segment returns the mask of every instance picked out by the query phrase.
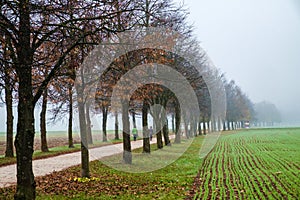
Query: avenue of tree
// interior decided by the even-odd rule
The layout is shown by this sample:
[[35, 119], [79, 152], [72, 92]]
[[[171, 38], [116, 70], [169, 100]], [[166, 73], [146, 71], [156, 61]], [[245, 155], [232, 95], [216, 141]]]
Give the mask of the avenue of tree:
[[[48, 151], [46, 131], [47, 119], [55, 122], [67, 116], [68, 120], [68, 140], [70, 148], [74, 147], [72, 134], [74, 113], [78, 112], [80, 120], [80, 126], [82, 158], [82, 176], [89, 177], [88, 145], [93, 143], [90, 117], [92, 113], [101, 113], [103, 122], [103, 141], [108, 141], [106, 127], [109, 113], [115, 116], [115, 139], [123, 138], [124, 147], [124, 162], [130, 164], [132, 160], [131, 155], [129, 119], [131, 115], [133, 121], [133, 126], [136, 127], [136, 115], [142, 115], [143, 137], [143, 149], [144, 153], [151, 153], [147, 120], [149, 112], [155, 121], [156, 130], [161, 130], [156, 134], [157, 140], [157, 146], [160, 150], [165, 145], [170, 145], [168, 122], [170, 118], [172, 130], [175, 134], [175, 142], [180, 142], [181, 133], [179, 129], [183, 123], [186, 138], [209, 133], [210, 131], [227, 130], [241, 128], [244, 121], [255, 121], [255, 112], [253, 103], [234, 81], [228, 81], [220, 71], [209, 67], [210, 63], [204, 51], [199, 47], [199, 43], [193, 36], [192, 28], [186, 21], [187, 11], [183, 5], [177, 5], [171, 0], [117, 0], [103, 1], [59, 0], [55, 1], [41, 0], [2, 0], [0, 4], [0, 96], [6, 107], [7, 120], [6, 129], [6, 148], [5, 157], [17, 157], [17, 187], [15, 199], [35, 199], [36, 193], [34, 175], [32, 169], [32, 158], [35, 133], [34, 123], [36, 117], [40, 118], [41, 146], [42, 151]], [[88, 98], [84, 96], [85, 87], [89, 84], [80, 79], [80, 66], [84, 61], [85, 57], [93, 50], [95, 46], [121, 32], [135, 29], [139, 28], [156, 27], [170, 28], [181, 34], [188, 42], [179, 46], [185, 54], [193, 59], [193, 63], [189, 63], [184, 58], [166, 51], [146, 48], [140, 51], [132, 51], [115, 59], [98, 80], [96, 97]], [[113, 86], [128, 70], [138, 65], [149, 64], [154, 71], [153, 62], [170, 66], [186, 78], [196, 94], [201, 115], [194, 115], [192, 106], [181, 112], [179, 102], [176, 96], [172, 91], [160, 84], [148, 84], [139, 86], [125, 103], [127, 107], [123, 106], [118, 110], [112, 110], [110, 100]], [[224, 99], [227, 109], [223, 116], [213, 116], [211, 106], [216, 98]], [[217, 97], [212, 95], [209, 91], [208, 85], [213, 85], [214, 90], [224, 90], [224, 95]], [[118, 116], [122, 115], [123, 132], [120, 138]], [[13, 121], [14, 117], [17, 119], [16, 135], [13, 139], [14, 126]], [[34, 115], [35, 106], [40, 106], [41, 111], [39, 116]], [[17, 105], [17, 117], [13, 115], [13, 105]], [[200, 66], [202, 75], [194, 64], [194, 63]], [[91, 102], [96, 100], [97, 106], [91, 106]], [[46, 118], [47, 113], [51, 113], [51, 119]], [[74, 84], [77, 79], [81, 80], [80, 84]], [[267, 119], [266, 122], [271, 123], [274, 119]], [[210, 77], [204, 81], [203, 76]]]

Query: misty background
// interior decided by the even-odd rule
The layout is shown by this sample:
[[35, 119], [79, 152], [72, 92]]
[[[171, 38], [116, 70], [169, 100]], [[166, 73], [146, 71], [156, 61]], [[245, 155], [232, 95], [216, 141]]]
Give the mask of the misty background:
[[196, 36], [199, 40], [213, 62], [221, 71], [225, 73], [227, 78], [235, 80], [236, 84], [245, 92], [254, 103], [258, 103], [262, 101], [267, 101], [275, 104], [279, 111], [281, 112], [283, 124], [290, 125], [300, 124], [300, 25], [300, 0], [228, 0], [224, 1], [220, 0], [185, 0], [186, 7], [190, 10], [189, 21], [194, 24]]
[[[300, 126], [300, 83], [300, 0], [242, 0], [184, 0], [185, 6], [190, 11], [189, 22], [194, 25], [195, 35], [217, 68], [221, 70], [226, 76], [228, 80], [234, 80], [249, 97], [253, 103], [258, 103], [264, 101], [274, 103], [282, 115], [282, 126]], [[6, 117], [4, 103], [0, 107], [0, 131], [5, 131], [5, 119]], [[48, 130], [64, 130], [67, 126], [67, 121], [58, 123], [54, 126], [49, 126]], [[36, 116], [36, 130], [39, 131], [39, 113], [37, 109]], [[15, 110], [14, 114], [16, 122], [17, 114]], [[177, 0], [174, 2], [181, 3], [184, 1]], [[100, 126], [100, 122], [93, 123]], [[75, 130], [77, 120], [75, 118]]]

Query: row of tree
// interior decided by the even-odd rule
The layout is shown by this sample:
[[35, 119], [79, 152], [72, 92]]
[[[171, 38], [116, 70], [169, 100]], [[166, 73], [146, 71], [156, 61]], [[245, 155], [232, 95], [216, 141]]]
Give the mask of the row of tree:
[[[103, 141], [107, 140], [106, 126], [108, 113], [112, 113], [116, 116], [115, 139], [119, 138], [118, 113], [122, 114], [124, 157], [125, 163], [131, 163], [131, 154], [129, 122], [129, 113], [135, 119], [136, 114], [142, 114], [143, 136], [143, 151], [150, 154], [150, 145], [147, 118], [149, 112], [152, 116], [158, 131], [156, 135], [158, 148], [163, 148], [163, 137], [166, 145], [171, 145], [168, 133], [168, 115], [172, 118], [172, 126], [175, 133], [175, 142], [180, 142], [180, 124], [184, 123], [187, 138], [200, 134], [206, 134], [208, 130], [227, 130], [237, 128], [241, 121], [250, 120], [253, 115], [253, 105], [249, 99], [233, 81], [228, 82], [218, 70], [214, 69], [206, 54], [192, 35], [192, 29], [186, 21], [187, 12], [182, 5], [177, 6], [170, 0], [129, 0], [93, 1], [69, 0], [47, 1], [21, 0], [13, 1], [5, 0], [0, 2], [0, 91], [6, 106], [7, 120], [7, 134], [6, 157], [14, 156], [13, 139], [13, 105], [17, 103], [17, 127], [14, 145], [16, 150], [17, 164], [17, 187], [15, 199], [35, 199], [35, 184], [32, 163], [33, 146], [35, 133], [34, 126], [35, 119], [34, 108], [39, 104], [41, 108], [40, 125], [42, 151], [48, 151], [46, 136], [47, 109], [51, 103], [51, 121], [59, 120], [68, 113], [68, 132], [69, 148], [73, 147], [72, 128], [74, 109], [79, 113], [82, 150], [82, 176], [89, 176], [88, 144], [93, 142], [90, 117], [91, 113], [102, 113], [103, 127]], [[141, 35], [131, 41], [136, 45], [142, 45], [138, 37], [153, 43], [159, 37], [158, 48], [141, 48], [137, 51], [131, 50], [113, 59], [106, 71], [99, 73], [102, 68], [93, 69], [80, 67], [87, 56], [95, 49], [95, 45], [113, 41], [118, 33], [138, 29], [144, 30]], [[138, 71], [139, 81], [129, 78], [135, 89], [128, 98], [123, 98], [125, 93], [132, 90], [132, 87], [124, 87], [117, 84], [125, 74], [139, 65], [148, 65], [146, 71]], [[171, 32], [149, 33], [149, 27], [166, 27], [176, 31], [182, 35], [182, 40]], [[113, 93], [117, 90], [119, 86], [121, 106], [113, 106], [112, 99]], [[186, 98], [180, 96], [190, 96], [182, 91], [193, 91], [197, 103], [196, 107]], [[98, 78], [87, 80], [84, 74], [102, 74]], [[172, 68], [161, 73], [159, 65], [168, 65]], [[86, 95], [91, 87], [97, 89], [94, 95]], [[175, 76], [174, 70], [184, 77], [182, 80]], [[147, 77], [152, 80], [147, 83], [142, 81]], [[179, 96], [173, 88], [183, 92]], [[105, 47], [110, 54], [115, 50]], [[168, 49], [171, 43], [172, 50], [161, 50]], [[187, 79], [187, 86], [182, 84]], [[134, 119], [133, 126], [137, 126]]]
[[[17, 187], [15, 199], [35, 199], [35, 184], [32, 166], [33, 145], [35, 132], [34, 127], [34, 109], [40, 98], [43, 97], [42, 106], [41, 120], [45, 120], [45, 113], [47, 102], [53, 96], [54, 101], [61, 100], [58, 96], [62, 93], [68, 98], [64, 99], [70, 114], [71, 123], [72, 96], [75, 77], [75, 71], [89, 51], [97, 44], [116, 33], [128, 30], [135, 26], [168, 26], [180, 31], [189, 32], [189, 28], [184, 25], [186, 13], [182, 6], [177, 7], [170, 1], [137, 0], [123, 1], [116, 0], [108, 1], [79, 1], [67, 0], [49, 1], [45, 0], [39, 1], [23, 0], [13, 1], [5, 0], [0, 2], [1, 66], [1, 85], [5, 90], [8, 122], [12, 122], [13, 116], [11, 110], [13, 99], [15, 95], [18, 111], [15, 144], [17, 159]], [[8, 135], [8, 147], [12, 147], [12, 123], [8, 123], [7, 129]], [[61, 103], [61, 107], [66, 106]], [[41, 126], [46, 125], [41, 122]]]

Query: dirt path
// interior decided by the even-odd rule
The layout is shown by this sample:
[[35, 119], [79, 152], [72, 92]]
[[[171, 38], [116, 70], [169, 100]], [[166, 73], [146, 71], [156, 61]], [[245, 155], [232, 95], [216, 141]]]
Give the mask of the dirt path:
[[[36, 160], [33, 161], [33, 170], [35, 177], [39, 176], [43, 176], [50, 173], [54, 171], [60, 171], [75, 165], [79, 165], [81, 162], [80, 156], [80, 152], [74, 152], [76, 153], [71, 153], [57, 156], [44, 159]], [[123, 145], [121, 142], [120, 144], [116, 144], [95, 148], [89, 150], [90, 160], [91, 161], [100, 159], [104, 157], [109, 156], [123, 152]], [[16, 184], [17, 179], [16, 178], [16, 164], [8, 165], [9, 166], [0, 167], [0, 187], [6, 187], [11, 185]], [[143, 141], [140, 140], [136, 141], [131, 141], [131, 148], [134, 149], [142, 147]], [[156, 138], [152, 139], [151, 144], [156, 142]]]

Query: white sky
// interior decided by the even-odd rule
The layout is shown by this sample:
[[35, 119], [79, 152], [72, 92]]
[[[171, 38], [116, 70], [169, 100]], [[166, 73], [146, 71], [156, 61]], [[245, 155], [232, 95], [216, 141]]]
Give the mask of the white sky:
[[269, 101], [275, 104], [284, 114], [297, 115], [300, 122], [300, 31], [300, 0], [185, 0], [184, 2], [190, 12], [189, 21], [194, 24], [195, 30], [195, 34], [213, 62], [223, 72], [225, 72], [228, 79], [233, 79], [250, 98], [254, 102], [259, 102], [265, 100]]

